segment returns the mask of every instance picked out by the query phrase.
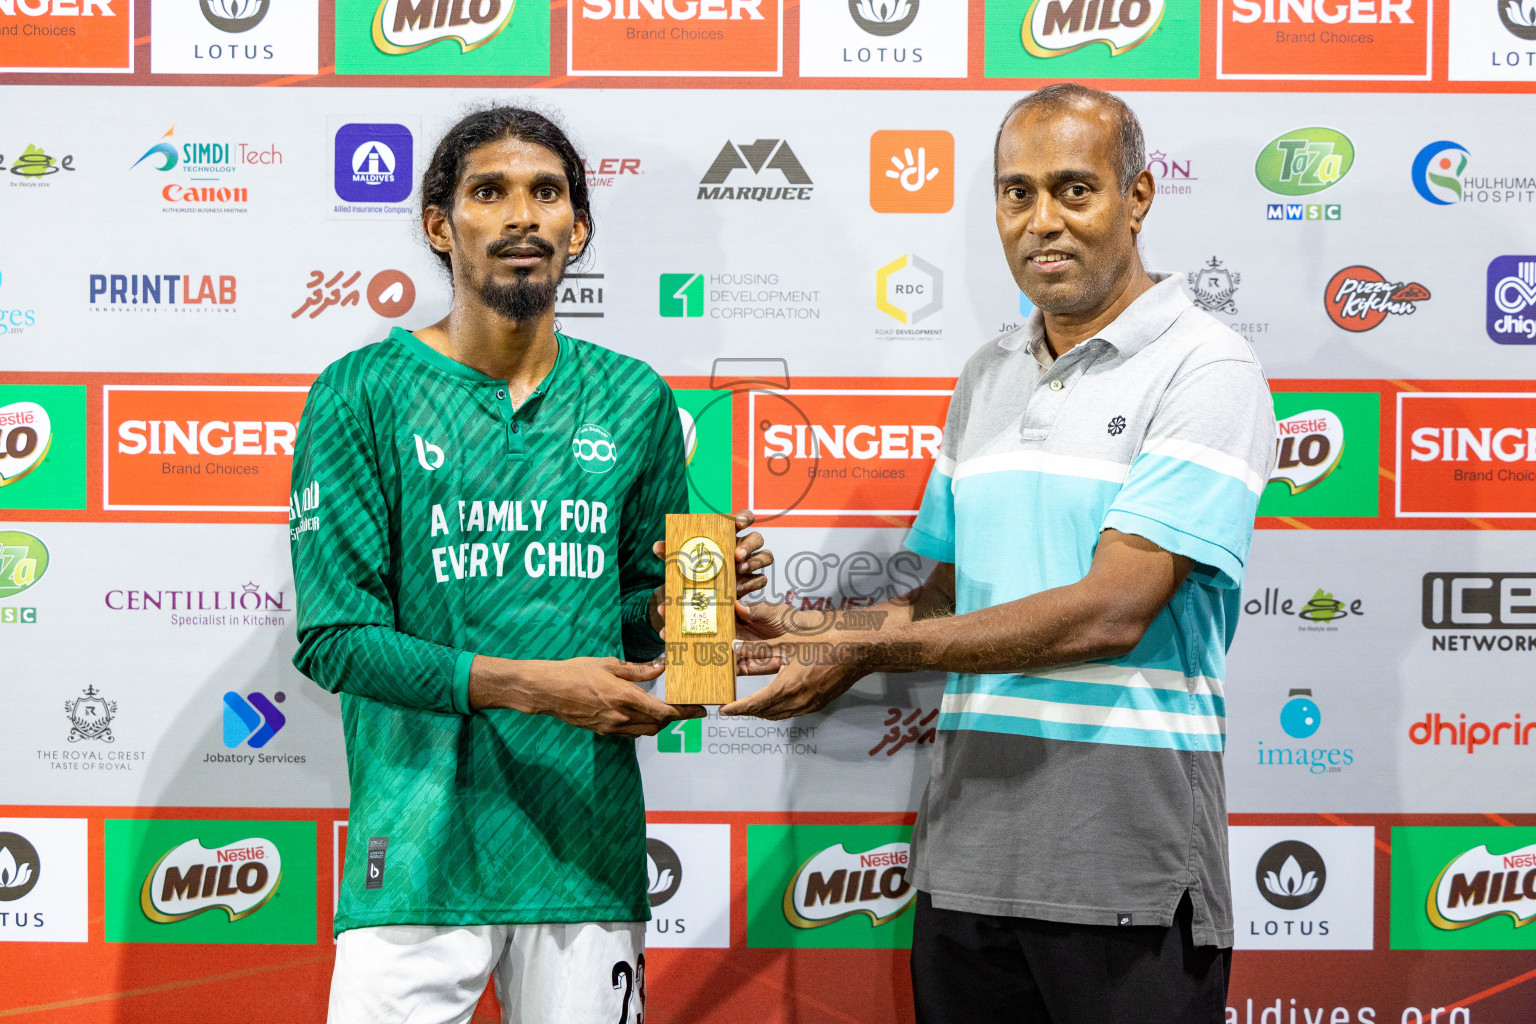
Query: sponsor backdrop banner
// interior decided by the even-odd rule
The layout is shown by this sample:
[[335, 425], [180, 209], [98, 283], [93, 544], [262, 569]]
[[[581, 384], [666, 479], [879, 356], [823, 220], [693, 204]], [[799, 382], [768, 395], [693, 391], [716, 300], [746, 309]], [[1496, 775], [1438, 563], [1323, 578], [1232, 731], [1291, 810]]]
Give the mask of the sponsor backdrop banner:
[[[443, 128], [478, 103], [527, 103], [560, 116], [585, 155], [597, 243], [556, 296], [563, 330], [650, 361], [673, 385], [683, 422], [692, 510], [757, 509], [774, 551], [768, 597], [852, 616], [919, 583], [932, 567], [901, 546], [938, 450], [952, 385], [967, 355], [1030, 314], [995, 240], [990, 159], [999, 116], [1024, 91], [1067, 77], [1123, 92], [1143, 120], [1157, 197], [1143, 236], [1144, 259], [1254, 346], [1275, 390], [1276, 466], [1263, 494], [1231, 660], [1226, 768], [1237, 945], [1229, 1024], [1527, 1024], [1536, 1013], [1536, 707], [1529, 683], [1536, 644], [1536, 155], [1536, 3], [1508, 0], [459, 0], [0, 0], [0, 694], [0, 1016], [27, 1021], [320, 1021], [324, 1013], [349, 793], [337, 700], [292, 669], [296, 609], [288, 540], [316, 527], [325, 495], [290, 483], [293, 446], [309, 384], [335, 357], [446, 312], [449, 284], [419, 236], [417, 183]], [[783, 723], [704, 717], [638, 742], [648, 802], [648, 1007], [654, 1021], [910, 1021], [911, 830], [936, 738], [941, 676], [871, 676], [825, 712]], [[518, 509], [475, 505], [466, 515], [517, 518]], [[488, 992], [475, 1020], [498, 1019]]]

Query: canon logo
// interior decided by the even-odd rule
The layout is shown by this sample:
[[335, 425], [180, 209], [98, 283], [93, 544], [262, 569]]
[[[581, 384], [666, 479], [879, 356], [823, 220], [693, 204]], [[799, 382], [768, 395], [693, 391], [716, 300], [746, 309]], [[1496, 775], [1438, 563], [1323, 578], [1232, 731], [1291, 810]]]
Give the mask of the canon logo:
[[1418, 461], [1464, 462], [1469, 461], [1487, 462], [1495, 460], [1505, 462], [1536, 461], [1536, 427], [1511, 427], [1501, 428], [1421, 427], [1414, 430], [1411, 436], [1412, 445], [1411, 460]]
[[896, 459], [937, 459], [942, 438], [942, 428], [931, 425], [906, 425], [836, 424], [830, 426], [803, 424], [775, 424], [764, 431], [764, 458], [775, 458]]
[[588, 19], [639, 20], [765, 20], [759, 9], [762, 0], [626, 0], [583, 0], [582, 17]]
[[1291, 23], [1356, 24], [1388, 24], [1394, 21], [1404, 24], [1413, 24], [1411, 13], [1413, 0], [1378, 0], [1350, 0], [1257, 0], [1233, 0], [1232, 21], [1245, 24], [1257, 22], [1287, 24]]
[[172, 455], [180, 453], [195, 455], [292, 455], [296, 431], [296, 423], [284, 421], [207, 421], [135, 420], [119, 423], [117, 452], [124, 454]]

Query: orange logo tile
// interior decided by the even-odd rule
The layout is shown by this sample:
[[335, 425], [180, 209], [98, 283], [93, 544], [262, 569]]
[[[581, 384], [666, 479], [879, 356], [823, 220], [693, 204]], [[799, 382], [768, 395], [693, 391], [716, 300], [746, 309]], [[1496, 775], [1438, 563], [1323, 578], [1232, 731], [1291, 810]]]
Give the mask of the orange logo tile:
[[1397, 515], [1401, 517], [1536, 518], [1536, 393], [1404, 393], [1398, 395]]
[[1316, 79], [1430, 79], [1430, 48], [1433, 0], [1221, 0], [1218, 12], [1218, 78]]
[[35, 71], [74, 72], [131, 71], [133, 66], [133, 0], [0, 0], [0, 72], [22, 72]]
[[779, 76], [782, 72], [782, 0], [570, 0], [568, 7], [568, 59], [570, 75], [747, 76]]
[[955, 166], [953, 136], [948, 131], [913, 131], [884, 130], [873, 133], [870, 142], [870, 205], [878, 213], [942, 213], [953, 207]]

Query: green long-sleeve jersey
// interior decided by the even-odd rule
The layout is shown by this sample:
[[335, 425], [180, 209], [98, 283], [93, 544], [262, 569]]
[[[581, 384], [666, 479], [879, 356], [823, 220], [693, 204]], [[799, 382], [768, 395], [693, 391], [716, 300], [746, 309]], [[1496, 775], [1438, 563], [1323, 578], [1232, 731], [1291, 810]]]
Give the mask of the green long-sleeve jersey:
[[504, 382], [452, 360], [398, 328], [386, 340], [347, 355], [324, 370], [310, 392], [297, 433], [290, 512], [290, 538], [298, 602], [298, 670], [341, 697], [351, 790], [348, 837], [336, 930], [382, 924], [469, 924], [647, 920], [643, 798], [633, 740], [597, 735], [552, 718], [505, 710], [470, 711], [469, 667], [476, 654], [516, 659], [562, 659], [583, 656], [654, 658], [663, 646], [647, 620], [647, 602], [663, 573], [650, 545], [664, 536], [664, 515], [687, 510], [680, 418], [669, 387], [646, 363], [561, 334], [556, 365], [534, 393], [514, 411]]

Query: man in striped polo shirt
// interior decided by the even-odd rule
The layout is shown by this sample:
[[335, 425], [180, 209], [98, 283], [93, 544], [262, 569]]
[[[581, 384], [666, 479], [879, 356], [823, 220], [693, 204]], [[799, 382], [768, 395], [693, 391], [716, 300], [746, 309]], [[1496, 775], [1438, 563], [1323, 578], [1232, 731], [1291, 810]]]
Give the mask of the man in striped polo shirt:
[[938, 563], [925, 585], [889, 606], [881, 629], [775, 640], [770, 653], [786, 666], [769, 686], [721, 711], [778, 719], [819, 710], [870, 671], [948, 670], [930, 782], [914, 830], [914, 881], [919, 890], [911, 960], [917, 1018], [926, 1024], [1050, 1021], [1056, 1024], [1222, 1022], [1233, 942], [1223, 768], [1225, 654], [1235, 631], [1255, 509], [1273, 458], [1275, 427], [1267, 380], [1246, 341], [1191, 304], [1172, 275], [1147, 273], [1135, 245], [1154, 196], [1139, 124], [1123, 101], [1076, 85], [1056, 85], [1018, 101], [1004, 119], [995, 148], [996, 221], [1013, 277], [1038, 309], [1027, 324], [984, 345], [966, 362], [949, 409], [941, 451], [906, 545]]

